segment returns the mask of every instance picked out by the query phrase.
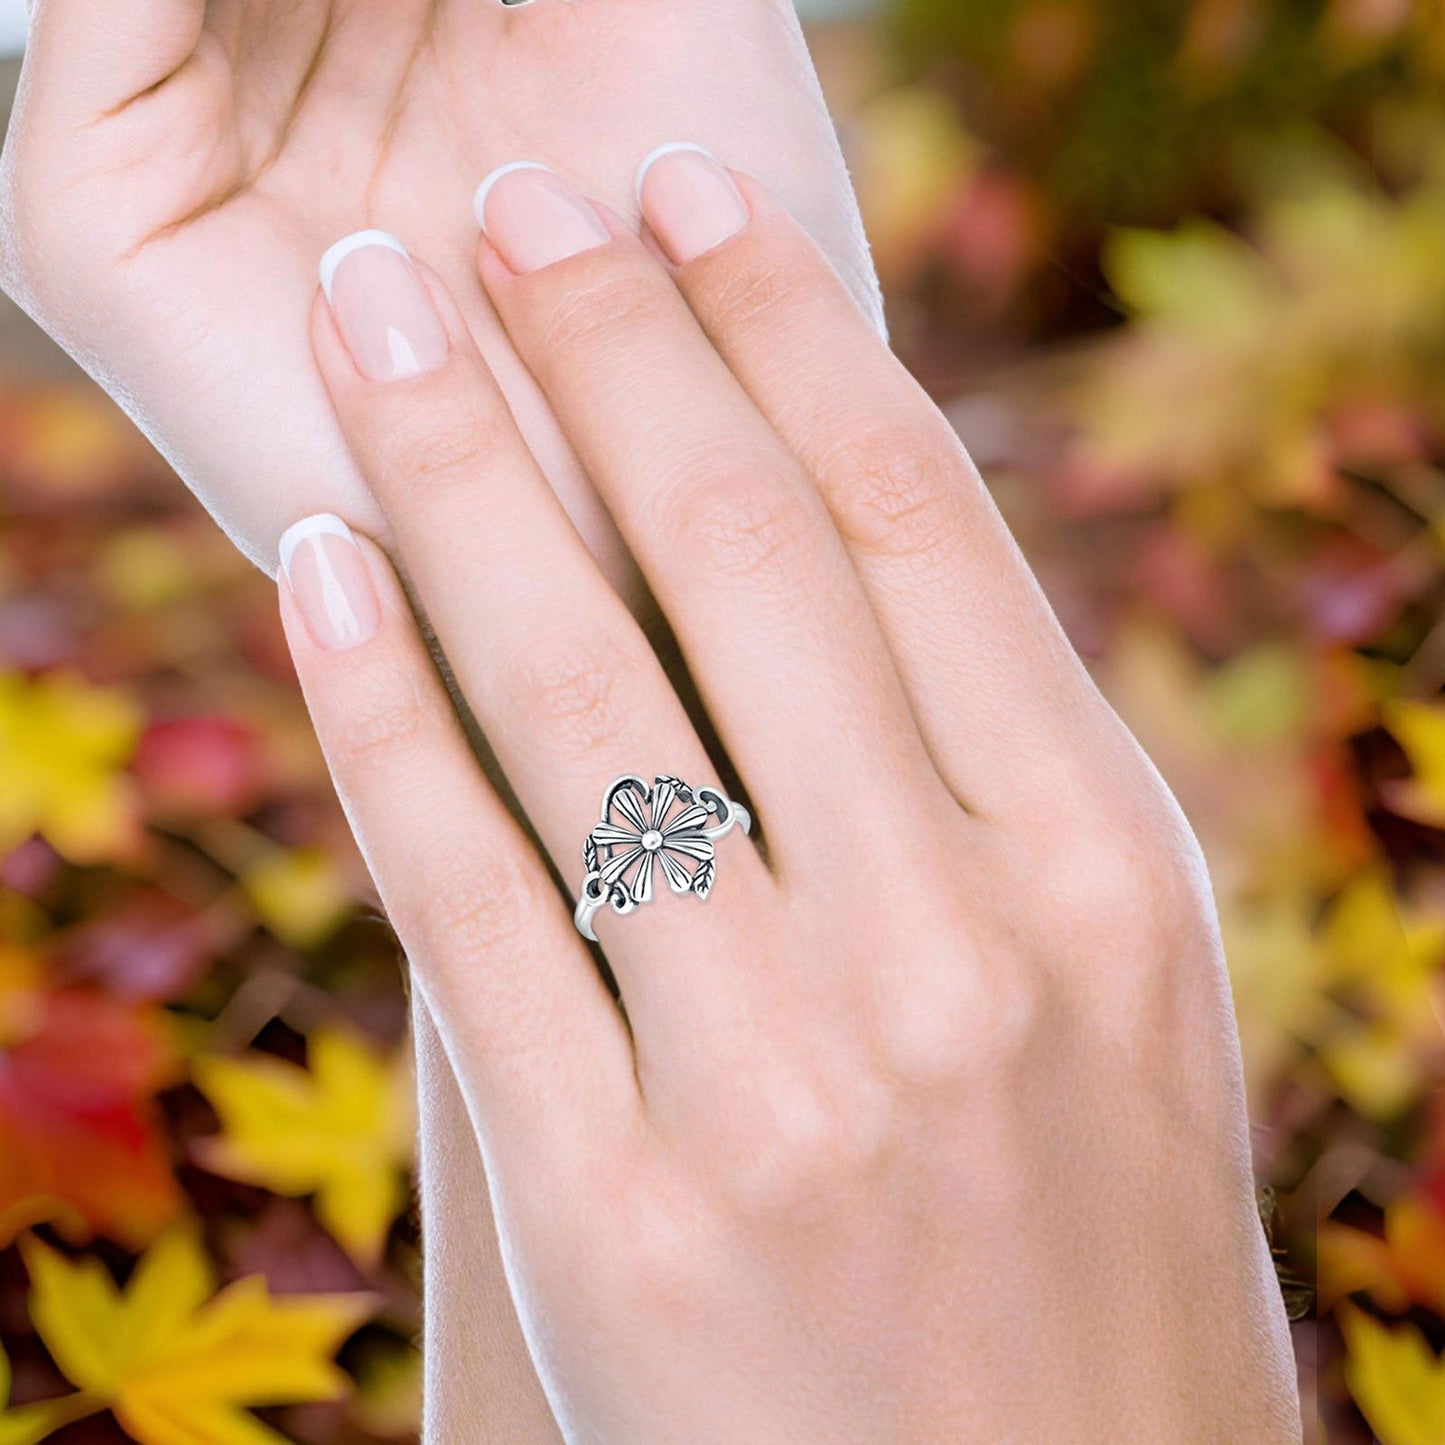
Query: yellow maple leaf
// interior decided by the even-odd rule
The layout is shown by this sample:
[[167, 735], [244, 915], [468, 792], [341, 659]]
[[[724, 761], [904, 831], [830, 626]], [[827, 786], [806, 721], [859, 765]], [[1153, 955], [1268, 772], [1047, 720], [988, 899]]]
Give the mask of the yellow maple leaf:
[[1323, 934], [1332, 982], [1361, 991], [1376, 1014], [1397, 1021], [1403, 1029], [1413, 1024], [1424, 1040], [1437, 1044], [1440, 1030], [1432, 1015], [1432, 985], [1438, 971], [1442, 941], [1433, 919], [1417, 925], [1404, 914], [1384, 866], [1373, 866], [1357, 872], [1331, 904], [1324, 920]]
[[413, 1157], [413, 1093], [404, 1055], [380, 1056], [355, 1036], [340, 1029], [321, 1027], [309, 1037], [308, 1070], [260, 1052], [245, 1058], [201, 1057], [193, 1062], [193, 1079], [219, 1114], [223, 1133], [200, 1142], [196, 1155], [211, 1171], [291, 1197], [314, 1195], [316, 1212], [322, 1224], [363, 1268], [379, 1260], [389, 1228], [407, 1200], [407, 1172]]
[[1392, 1023], [1349, 1021], [1336, 1035], [1318, 1044], [1318, 1053], [1341, 1097], [1364, 1117], [1384, 1122], [1396, 1118], [1415, 1101], [1427, 1081], [1424, 1061], [1413, 1052]]
[[1351, 1394], [1383, 1445], [1438, 1445], [1445, 1437], [1445, 1363], [1436, 1357], [1419, 1331], [1410, 1325], [1392, 1329], [1358, 1310], [1343, 1308], [1337, 1312], [1347, 1345], [1345, 1375]]
[[1378, 1121], [1394, 1117], [1413, 1102], [1429, 1079], [1429, 1061], [1443, 1040], [1434, 1002], [1441, 947], [1438, 931], [1429, 924], [1415, 925], [1404, 915], [1384, 867], [1370, 867], [1353, 877], [1330, 906], [1321, 929], [1327, 972], [1323, 982], [1345, 990], [1351, 1000], [1363, 1006], [1365, 1017], [1342, 1013], [1327, 1037], [1320, 1037], [1319, 1053], [1343, 1097], [1359, 1112]]
[[1310, 720], [1314, 689], [1306, 659], [1291, 645], [1266, 641], [1242, 652], [1213, 674], [1201, 688], [1201, 699], [1220, 738], [1231, 744], [1256, 744], [1297, 737]]
[[15, 673], [0, 673], [0, 854], [39, 831], [59, 853], [77, 862], [93, 862], [115, 854], [131, 837], [134, 824], [133, 789], [124, 771], [138, 741], [141, 718], [133, 703], [121, 692], [93, 687], [75, 677], [59, 673], [31, 679]]
[[354, 909], [356, 903], [334, 858], [324, 848], [306, 847], [293, 849], [271, 848], [247, 868], [241, 881], [247, 896], [269, 929], [285, 943], [296, 949], [310, 949], [325, 941]]
[[362, 1295], [275, 1298], [260, 1277], [245, 1278], [215, 1293], [214, 1274], [193, 1230], [182, 1225], [161, 1238], [142, 1258], [123, 1291], [97, 1258], [69, 1259], [30, 1235], [20, 1245], [32, 1284], [30, 1316], [57, 1367], [81, 1392], [55, 1404], [70, 1407], [71, 1418], [109, 1408], [127, 1432], [144, 1445], [279, 1445], [282, 1439], [248, 1412], [247, 1407], [315, 1402], [337, 1398], [349, 1388], [349, 1378], [333, 1363], [334, 1352], [374, 1309], [372, 1298]]
[[1414, 772], [1414, 779], [1400, 790], [1399, 802], [1424, 822], [1445, 825], [1445, 707], [1406, 699], [1396, 699], [1386, 703], [1382, 710], [1383, 720], [1408, 757]]
[[137, 611], [155, 610], [183, 600], [196, 590], [199, 574], [193, 537], [150, 526], [120, 529], [102, 542], [96, 558], [97, 575], [103, 591], [121, 605]]
[[75, 1409], [65, 1399], [34, 1405], [11, 1408], [8, 1403], [11, 1381], [10, 1362], [4, 1350], [0, 1347], [0, 1445], [39, 1445], [64, 1426], [90, 1412], [87, 1408]]

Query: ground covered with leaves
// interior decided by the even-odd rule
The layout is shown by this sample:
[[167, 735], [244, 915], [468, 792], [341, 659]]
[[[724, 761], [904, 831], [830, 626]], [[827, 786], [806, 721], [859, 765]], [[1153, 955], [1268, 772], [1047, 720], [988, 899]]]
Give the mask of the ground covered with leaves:
[[[1445, 1039], [1445, 31], [1438, 3], [1116, 0], [900, 0], [875, 20], [818, 32], [818, 54], [841, 116], [889, 300], [895, 342], [960, 427], [1099, 682], [1154, 756], [1200, 832], [1217, 887], [1240, 1017], [1265, 1213], [1296, 1325], [1307, 1411], [1344, 1445], [1445, 1443]], [[34, 1441], [350, 1445], [416, 1438], [417, 1237], [409, 1209], [413, 1135], [402, 969], [331, 796], [278, 633], [272, 585], [242, 562], [94, 390], [9, 382], [0, 397], [0, 1445]]]

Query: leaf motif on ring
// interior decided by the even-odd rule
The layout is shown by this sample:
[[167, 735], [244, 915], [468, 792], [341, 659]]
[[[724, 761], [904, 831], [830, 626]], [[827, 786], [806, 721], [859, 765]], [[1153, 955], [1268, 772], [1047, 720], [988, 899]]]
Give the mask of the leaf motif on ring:
[[706, 900], [710, 893], [714, 882], [716, 864], [714, 859], [708, 859], [701, 864], [693, 876], [692, 883], [692, 890], [700, 900]]
[[694, 795], [692, 789], [679, 778], [671, 775], [658, 775], [655, 780], [654, 789], [660, 786], [670, 786], [684, 801], [691, 802]]

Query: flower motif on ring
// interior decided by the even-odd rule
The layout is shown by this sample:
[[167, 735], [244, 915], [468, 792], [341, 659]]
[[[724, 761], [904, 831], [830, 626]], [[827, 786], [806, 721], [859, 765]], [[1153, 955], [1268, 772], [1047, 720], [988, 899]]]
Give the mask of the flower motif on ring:
[[674, 894], [694, 892], [705, 897], [714, 873], [714, 843], [704, 832], [710, 817], [709, 809], [696, 801], [691, 789], [676, 778], [658, 776], [650, 789], [637, 778], [622, 779], [610, 790], [603, 811], [603, 820], [594, 829], [589, 840], [596, 850], [596, 868], [600, 880], [610, 891], [623, 890], [635, 905], [651, 901], [654, 871], [660, 869]]

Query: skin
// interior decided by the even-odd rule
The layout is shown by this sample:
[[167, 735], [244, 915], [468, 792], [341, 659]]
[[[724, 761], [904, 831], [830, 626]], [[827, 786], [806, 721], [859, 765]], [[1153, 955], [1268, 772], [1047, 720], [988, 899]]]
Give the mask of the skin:
[[[760, 182], [735, 171], [748, 221], [732, 238], [671, 266], [610, 211], [602, 243], [534, 270], [517, 270], [501, 223], [480, 244], [477, 274], [637, 557], [768, 837], [765, 854], [734, 835], [718, 846], [718, 880], [700, 927], [696, 900], [668, 896], [597, 926], [626, 1014], [604, 987], [545, 864], [573, 880], [598, 793], [623, 758], [666, 758], [685, 779], [711, 781], [714, 765], [655, 654], [558, 506], [436, 273], [419, 276], [448, 333], [444, 357], [425, 374], [377, 383], [354, 366], [337, 314], [318, 299], [311, 338], [339, 418], [466, 696], [538, 837], [531, 842], [475, 764], [384, 552], [364, 540], [355, 568], [377, 599], [375, 626], [337, 648], [300, 613], [305, 589], [281, 588], [286, 631], [339, 792], [457, 1069], [494, 1192], [510, 1283], [537, 1372], [564, 1437], [573, 1442], [1286, 1442], [1301, 1437], [1283, 1309], [1254, 1207], [1238, 1047], [1214, 911], [1199, 848], [1166, 788], [1080, 667], [947, 422], [881, 342], [817, 249]], [[669, 195], [661, 173], [646, 191], [649, 222]]]
[[[473, 273], [472, 190], [493, 167], [519, 159], [548, 162], [633, 218], [635, 157], [671, 139], [706, 144], [765, 175], [822, 243], [870, 315], [879, 316], [876, 286], [834, 133], [788, 0], [594, 0], [509, 7], [487, 0], [39, 0], [4, 164], [4, 279], [8, 290], [117, 397], [246, 553], [274, 574], [276, 538], [298, 517], [326, 508], [347, 513], [385, 540], [386, 526], [342, 442], [306, 346], [304, 322], [322, 252], [343, 235], [370, 226], [397, 231], [445, 277], [545, 470], [611, 577], [630, 588], [626, 560], [586, 478], [507, 341]], [[743, 75], [750, 104], [735, 105]]]
[[[274, 575], [277, 537], [301, 515], [334, 510], [394, 550], [389, 519], [373, 498], [340, 432], [308, 346], [305, 323], [321, 254], [340, 236], [369, 225], [396, 231], [447, 280], [468, 331], [495, 375], [541, 467], [610, 579], [636, 608], [648, 608], [634, 567], [542, 394], [518, 359], [476, 276], [470, 194], [486, 171], [517, 158], [548, 162], [633, 219], [636, 157], [677, 138], [706, 144], [767, 179], [821, 244], [873, 326], [882, 325], [879, 298], [845, 168], [788, 0], [546, 0], [516, 9], [479, 0], [32, 0], [31, 41], [0, 171], [0, 278], [9, 292], [118, 399], [243, 550]], [[421, 1108], [421, 1188], [426, 1236], [428, 1420], [437, 1438], [556, 1441], [558, 1434], [532, 1369], [503, 1279], [487, 1184], [455, 1078], [424, 1000], [415, 1009]], [[735, 103], [744, 76], [749, 104]]]

